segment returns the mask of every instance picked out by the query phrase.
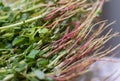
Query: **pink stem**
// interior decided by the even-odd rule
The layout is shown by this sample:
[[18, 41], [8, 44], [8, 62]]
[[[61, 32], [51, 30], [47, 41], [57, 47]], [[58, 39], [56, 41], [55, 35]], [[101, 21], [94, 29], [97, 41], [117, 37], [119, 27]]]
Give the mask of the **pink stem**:
[[48, 58], [56, 52], [67, 46], [67, 45], [71, 43], [71, 41], [68, 41], [68, 42], [60, 46], [48, 54], [43, 57]]

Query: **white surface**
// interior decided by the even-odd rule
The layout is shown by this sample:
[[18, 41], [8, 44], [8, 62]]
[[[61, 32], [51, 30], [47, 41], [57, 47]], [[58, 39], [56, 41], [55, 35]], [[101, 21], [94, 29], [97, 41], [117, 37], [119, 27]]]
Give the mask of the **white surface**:
[[102, 61], [98, 61], [92, 65], [91, 64], [90, 69], [92, 71], [89, 72], [77, 79], [77, 81], [120, 81], [120, 59], [114, 58], [110, 58], [106, 57], [108, 58], [103, 58]]

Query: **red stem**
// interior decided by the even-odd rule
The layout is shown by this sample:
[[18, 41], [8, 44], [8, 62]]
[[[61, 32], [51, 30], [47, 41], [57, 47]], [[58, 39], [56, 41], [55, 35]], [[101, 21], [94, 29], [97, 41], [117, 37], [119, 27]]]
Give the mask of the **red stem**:
[[48, 54], [43, 57], [48, 58], [51, 56], [56, 52], [60, 50], [65, 47], [71, 43], [71, 41], [66, 42], [68, 43], [63, 44], [54, 50], [52, 51]]

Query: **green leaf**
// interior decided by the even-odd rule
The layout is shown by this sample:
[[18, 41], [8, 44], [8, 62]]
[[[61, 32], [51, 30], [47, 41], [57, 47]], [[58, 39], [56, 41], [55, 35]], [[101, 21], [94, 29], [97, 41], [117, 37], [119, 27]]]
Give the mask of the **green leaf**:
[[31, 79], [30, 77], [30, 81], [40, 81], [37, 79], [32, 77]]
[[22, 37], [17, 37], [13, 40], [12, 45], [14, 46], [18, 44], [20, 44], [26, 39]]
[[49, 64], [49, 60], [48, 59], [40, 58], [38, 62], [39, 65], [45, 67]]
[[23, 36], [28, 37], [29, 37], [29, 41], [32, 42], [34, 42], [35, 38], [34, 39], [36, 32], [36, 30], [35, 32], [36, 28], [29, 28], [26, 30], [26, 34]]
[[21, 17], [21, 20], [25, 20], [28, 19], [29, 14], [27, 13], [23, 13]]
[[20, 68], [15, 68], [15, 71], [20, 72], [24, 70], [24, 68], [22, 67]]
[[34, 72], [37, 78], [41, 79], [45, 79], [45, 75], [42, 71], [38, 70], [37, 70]]
[[3, 11], [10, 11], [11, 10], [10, 7], [5, 7], [4, 6]]
[[33, 49], [34, 45], [32, 43], [24, 52], [25, 56], [27, 54]]
[[30, 54], [26, 57], [34, 59], [39, 52], [39, 50], [36, 50], [34, 49], [29, 53]]
[[1, 10], [4, 6], [2, 2], [0, 2], [0, 8]]
[[39, 55], [39, 56], [43, 56], [43, 55], [45, 52], [46, 51], [40, 50]]
[[20, 72], [24, 70], [25, 70], [26, 65], [23, 61], [23, 63], [16, 64], [16, 68], [14, 70], [18, 72]]
[[42, 34], [47, 33], [48, 33], [49, 30], [47, 28], [43, 28], [38, 30], [39, 33], [44, 33]]
[[1, 36], [4, 38], [8, 38], [6, 37], [10, 38], [14, 36], [14, 34], [12, 33], [6, 33]]

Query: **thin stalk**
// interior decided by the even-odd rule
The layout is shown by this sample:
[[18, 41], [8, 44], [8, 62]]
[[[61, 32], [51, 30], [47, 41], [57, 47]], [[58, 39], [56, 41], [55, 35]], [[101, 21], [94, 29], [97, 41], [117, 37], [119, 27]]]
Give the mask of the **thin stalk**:
[[8, 18], [8, 14], [7, 16], [4, 16], [0, 17], [0, 20], [4, 20]]
[[46, 12], [40, 15], [27, 20], [19, 22], [19, 23], [12, 24], [7, 26], [0, 27], [0, 30], [3, 29], [15, 27], [22, 25], [22, 24], [31, 22], [44, 17], [47, 13], [48, 15], [48, 12]]

